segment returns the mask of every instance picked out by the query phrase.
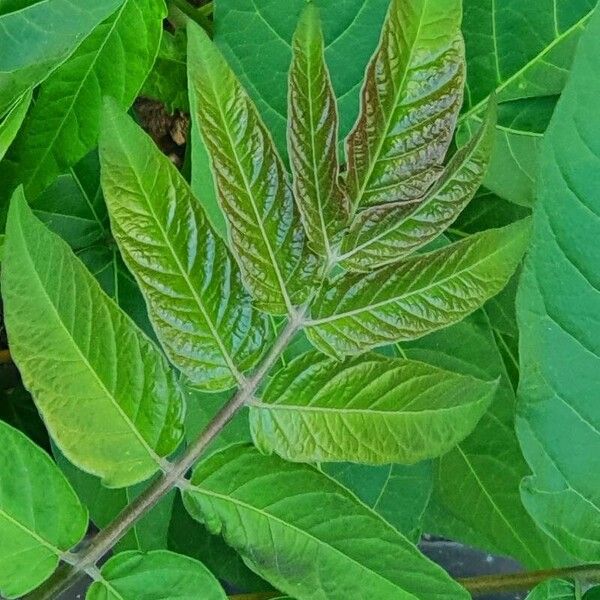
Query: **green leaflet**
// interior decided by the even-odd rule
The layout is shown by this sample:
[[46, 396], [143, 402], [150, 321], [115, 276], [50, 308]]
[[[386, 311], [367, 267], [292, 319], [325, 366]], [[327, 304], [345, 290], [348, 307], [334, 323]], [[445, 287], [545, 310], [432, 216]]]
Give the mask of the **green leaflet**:
[[496, 383], [486, 382], [440, 370], [418, 362], [387, 358], [375, 353], [338, 362], [313, 351], [300, 356], [274, 375], [259, 399], [250, 402], [250, 427], [255, 445], [265, 453], [275, 452], [287, 460], [302, 462], [330, 462], [349, 461], [365, 464], [414, 463], [446, 453], [471, 432], [488, 407], [496, 388]]
[[549, 580], [535, 587], [527, 596], [526, 600], [580, 600], [576, 594], [575, 586], [570, 582], [559, 580]]
[[18, 598], [41, 584], [57, 567], [60, 556], [78, 543], [83, 537], [87, 528], [87, 512], [64, 477], [48, 455], [19, 431], [0, 421], [0, 540], [0, 593], [3, 598]]
[[470, 597], [442, 569], [425, 558], [410, 542], [338, 484], [310, 466], [286, 462], [274, 456], [262, 456], [253, 447], [233, 446], [200, 463], [195, 470], [189, 487], [184, 493], [184, 500], [190, 513], [215, 533], [221, 532], [228, 543], [241, 553], [248, 565], [277, 588], [299, 600], [328, 599], [332, 600], [352, 598], [358, 600], [377, 598], [444, 600], [456, 600]]
[[259, 307], [266, 312], [281, 314], [293, 312], [293, 306], [303, 302], [310, 291], [317, 258], [310, 253], [286, 174], [268, 133], [255, 108], [224, 59], [204, 31], [190, 23], [188, 27], [189, 46], [188, 51], [189, 78], [198, 111], [198, 120], [212, 161], [220, 203], [228, 219], [232, 246], [247, 286]]
[[18, 162], [17, 182], [24, 184], [27, 196], [33, 199], [59, 175], [86, 155], [96, 143], [99, 132], [102, 96], [107, 95], [116, 99], [121, 106], [127, 107], [133, 102], [155, 59], [162, 32], [162, 18], [166, 15], [164, 0], [125, 0], [115, 14], [98, 26], [76, 51], [44, 84], [28, 119], [15, 144], [15, 157]]
[[193, 196], [188, 185], [168, 158], [159, 151], [149, 137], [113, 102], [106, 102], [100, 144], [102, 171], [102, 184], [112, 224], [112, 230], [127, 264], [134, 275], [147, 301], [149, 314], [161, 344], [172, 362], [197, 386], [211, 390], [230, 388], [242, 379], [241, 372], [250, 369], [262, 355], [268, 335], [268, 319], [253, 309], [250, 297], [243, 286], [239, 271], [226, 246], [208, 224], [201, 206]]
[[320, 350], [335, 357], [358, 353], [370, 348], [403, 340], [413, 339], [457, 322], [481, 306], [484, 302], [502, 289], [518, 265], [527, 244], [530, 226], [526, 219], [505, 227], [479, 233], [449, 246], [390, 265], [368, 274], [344, 273], [334, 277], [329, 287], [320, 293], [313, 305], [306, 331], [311, 342]]
[[408, 202], [395, 202], [372, 207], [359, 212], [343, 241], [341, 265], [349, 270], [368, 271], [403, 258], [432, 241], [451, 225], [471, 199], [481, 184], [490, 156], [494, 134], [495, 116], [495, 105], [491, 104], [487, 120], [470, 143], [457, 152], [447, 166], [439, 180], [424, 198]]
[[586, 561], [600, 560], [600, 482], [596, 474], [600, 471], [600, 405], [594, 396], [600, 365], [600, 325], [597, 318], [600, 310], [598, 268], [600, 253], [596, 241], [600, 231], [600, 117], [598, 110], [600, 77], [595, 66], [600, 49], [600, 12], [596, 11], [581, 40], [569, 82], [559, 102], [544, 141], [531, 247], [520, 284], [517, 302], [517, 311], [521, 334], [520, 353], [522, 377], [519, 392], [517, 430], [523, 451], [534, 474], [523, 481], [522, 494], [525, 505], [536, 521], [570, 553]]
[[32, 97], [32, 91], [24, 93], [14, 104], [9, 110], [0, 123], [0, 161], [4, 158], [5, 154], [15, 138], [28, 110]]
[[67, 58], [96, 25], [116, 10], [123, 0], [98, 0], [91, 4], [86, 0], [54, 0], [50, 2], [31, 2], [19, 5], [9, 12], [2, 11], [0, 15], [0, 36], [3, 40], [2, 49], [0, 53], [0, 116], [21, 95], [45, 79], [54, 68]]
[[202, 598], [202, 600], [226, 600], [227, 596], [214, 576], [199, 562], [191, 558], [163, 550], [146, 553], [124, 552], [112, 557], [101, 569], [102, 580], [92, 583], [86, 595], [86, 600], [168, 600], [188, 600], [192, 598]]
[[140, 91], [140, 95], [161, 101], [170, 113], [180, 110], [186, 112], [190, 111], [187, 90], [187, 66], [186, 62], [187, 40], [185, 33], [179, 29], [174, 35], [164, 30], [156, 60]]
[[501, 554], [512, 556], [531, 568], [546, 568], [560, 562], [551, 554], [549, 541], [536, 525], [522, 505], [519, 490], [520, 481], [527, 472], [527, 466], [521, 454], [514, 430], [515, 397], [487, 317], [481, 311], [453, 326], [402, 346], [403, 353], [411, 359], [419, 360], [455, 372], [487, 380], [500, 377], [500, 382], [490, 408], [484, 415], [473, 432], [453, 450], [436, 461], [433, 494], [423, 522], [426, 531]]
[[10, 206], [2, 274], [2, 284], [6, 323], [13, 356], [27, 388], [31, 391], [48, 429], [61, 451], [77, 466], [101, 477], [108, 487], [122, 487], [146, 479], [161, 467], [162, 459], [176, 448], [182, 436], [183, 396], [174, 375], [158, 350], [133, 323], [102, 291], [92, 276], [72, 254], [68, 246], [43, 226], [31, 213], [20, 188]]
[[460, 32], [461, 0], [392, 0], [384, 25], [379, 46], [368, 67], [362, 91], [360, 115], [346, 142], [348, 165], [346, 177], [349, 194], [355, 207], [419, 199], [440, 175], [441, 165], [453, 135], [456, 119], [462, 103], [464, 79], [464, 47]]
[[[464, 113], [458, 120], [468, 132], [478, 127], [478, 118], [490, 93], [494, 91], [500, 103], [522, 99], [559, 94], [564, 86], [579, 38], [597, 0], [574, 0], [567, 2], [556, 0], [542, 0], [531, 5], [518, 0], [464, 0], [463, 30], [465, 38], [468, 69], [468, 77]], [[537, 172], [542, 132], [521, 125], [508, 127], [498, 126], [494, 151], [485, 184], [502, 197], [524, 205], [531, 205], [535, 195], [535, 179]]]
[[425, 461], [411, 466], [394, 464], [374, 466], [346, 463], [328, 463], [321, 466], [325, 473], [333, 477], [358, 496], [363, 502], [414, 543], [418, 543], [421, 536], [422, 520], [431, 496], [433, 485], [433, 461]]
[[288, 149], [293, 177], [294, 193], [312, 248], [330, 261], [334, 252], [332, 246], [335, 238], [345, 224], [348, 216], [347, 200], [338, 184], [340, 174], [337, 152], [338, 119], [336, 101], [327, 67], [324, 61], [324, 44], [317, 7], [309, 2], [302, 13], [293, 40], [293, 54], [289, 77], [288, 128]]
[[[215, 6], [215, 41], [254, 101], [273, 136], [280, 153], [286, 153], [286, 141], [288, 96], [286, 86], [286, 80], [292, 55], [291, 42], [301, 12], [306, 4], [306, 0], [287, 0], [284, 11], [280, 0], [219, 0]], [[365, 67], [376, 46], [383, 19], [390, 0], [346, 0], [340, 3], [327, 0], [314, 0], [320, 11], [325, 41], [325, 59], [330, 68], [333, 87], [338, 101], [341, 135], [346, 136], [358, 113], [359, 95]]]
[[37, 217], [50, 229], [62, 237], [74, 249], [86, 248], [97, 242], [109, 239], [110, 233], [108, 223], [108, 216], [100, 184], [100, 168], [97, 151], [93, 151], [65, 173], [60, 175], [52, 184], [30, 203]]

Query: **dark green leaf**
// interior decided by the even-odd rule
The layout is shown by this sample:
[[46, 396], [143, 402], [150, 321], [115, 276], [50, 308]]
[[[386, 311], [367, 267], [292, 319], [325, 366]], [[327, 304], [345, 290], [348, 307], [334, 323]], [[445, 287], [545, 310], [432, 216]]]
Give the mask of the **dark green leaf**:
[[50, 433], [63, 453], [77, 466], [101, 477], [108, 486], [116, 487], [130, 485], [145, 479], [162, 467], [164, 457], [176, 448], [182, 436], [183, 396], [174, 375], [158, 350], [100, 288], [97, 283], [64, 242], [46, 229], [32, 214], [19, 187], [10, 208], [2, 273], [2, 284], [6, 323], [13, 357], [22, 374], [25, 385], [31, 391]]
[[3, 598], [17, 598], [41, 584], [57, 567], [60, 556], [79, 542], [85, 534], [87, 527], [87, 514], [71, 487], [49, 456], [20, 432], [0, 421], [0, 540], [0, 592]]
[[471, 432], [487, 408], [495, 391], [496, 384], [454, 374], [418, 362], [387, 358], [375, 353], [338, 362], [313, 351], [300, 356], [274, 375], [260, 398], [250, 402], [250, 426], [255, 445], [263, 452], [275, 452], [287, 460], [306, 462], [331, 462], [348, 461], [366, 464], [404, 463], [411, 464], [446, 453]]
[[202, 598], [202, 600], [226, 600], [225, 592], [215, 578], [204, 565], [194, 559], [167, 551], [163, 550], [146, 553], [134, 552], [120, 553], [110, 559], [101, 569], [102, 579], [93, 583], [86, 594], [86, 600], [170, 600], [188, 600], [192, 598]]
[[102, 184], [110, 214], [113, 234], [148, 303], [148, 312], [160, 341], [170, 359], [195, 385], [211, 390], [228, 388], [242, 380], [241, 372], [252, 368], [263, 352], [268, 331], [268, 319], [253, 309], [250, 297], [243, 286], [239, 271], [226, 246], [209, 225], [202, 209], [185, 181], [168, 158], [159, 151], [148, 136], [114, 103], [108, 102], [105, 108], [101, 141]]
[[521, 279], [517, 308], [521, 334], [521, 377], [517, 430], [523, 451], [534, 474], [523, 483], [522, 494], [525, 505], [536, 521], [568, 551], [586, 561], [600, 560], [600, 481], [596, 475], [600, 470], [600, 407], [596, 395], [600, 365], [599, 277], [600, 251], [597, 241], [600, 231], [600, 113], [598, 109], [600, 78], [596, 65], [600, 49], [600, 12], [596, 11], [581, 40], [569, 82], [559, 102], [544, 142], [531, 248]]
[[307, 234], [315, 251], [331, 260], [335, 239], [347, 220], [348, 206], [343, 192], [338, 184], [339, 170], [337, 147], [338, 119], [336, 101], [327, 67], [324, 61], [324, 45], [319, 16], [315, 4], [309, 3], [302, 13], [293, 40], [293, 52], [289, 78], [289, 105], [288, 148], [293, 177], [295, 198], [301, 213]]
[[464, 77], [464, 49], [460, 28], [461, 0], [392, 0], [384, 25], [379, 46], [368, 67], [362, 91], [360, 115], [346, 142], [348, 169], [346, 178], [349, 194], [355, 207], [419, 199], [440, 175], [441, 166], [452, 138], [457, 116], [462, 104]]
[[377, 598], [444, 600], [457, 600], [470, 597], [442, 569], [425, 558], [410, 542], [338, 484], [310, 466], [286, 462], [274, 456], [267, 457], [248, 446], [235, 446], [214, 455], [196, 467], [190, 486], [184, 493], [185, 504], [192, 515], [207, 525], [210, 531], [223, 534], [226, 541], [240, 552], [249, 566], [276, 587], [300, 600], [319, 598], [334, 600], [352, 598], [358, 600]]
[[528, 241], [530, 225], [527, 219], [508, 226], [476, 234], [449, 246], [390, 265], [368, 274], [349, 273], [336, 276], [329, 287], [320, 293], [312, 309], [312, 320], [308, 321], [307, 336], [320, 350], [336, 357], [357, 353], [370, 348], [403, 340], [414, 339], [457, 322], [481, 306], [484, 302], [502, 289], [520, 261]]

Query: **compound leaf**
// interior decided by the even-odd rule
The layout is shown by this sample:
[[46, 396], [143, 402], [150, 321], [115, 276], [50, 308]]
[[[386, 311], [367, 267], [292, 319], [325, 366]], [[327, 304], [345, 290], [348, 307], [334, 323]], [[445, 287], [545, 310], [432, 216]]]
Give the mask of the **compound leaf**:
[[70, 461], [79, 467], [102, 478], [108, 487], [123, 487], [146, 479], [162, 466], [162, 458], [175, 450], [182, 436], [183, 396], [175, 376], [158, 350], [109, 297], [62, 240], [47, 230], [31, 212], [20, 187], [10, 206], [2, 273], [2, 285], [6, 324], [13, 357], [50, 433], [60, 449]]
[[88, 526], [87, 512], [58, 468], [47, 454], [19, 431], [0, 421], [0, 540], [0, 593], [4, 599], [20, 597], [42, 583], [57, 567], [60, 556], [78, 543], [84, 536]]
[[457, 322], [475, 310], [502, 289], [520, 262], [528, 240], [530, 225], [526, 219], [505, 227], [482, 232], [435, 251], [395, 263], [368, 274], [344, 273], [335, 277], [328, 288], [320, 293], [312, 308], [311, 318], [307, 325], [307, 336], [318, 349], [335, 357], [358, 353], [370, 348], [403, 340], [414, 339]]
[[215, 533], [222, 533], [228, 543], [241, 553], [248, 565], [277, 588], [299, 600], [318, 598], [331, 600], [385, 598], [436, 600], [463, 599], [470, 597], [442, 569], [425, 558], [409, 541], [337, 483], [309, 465], [286, 462], [275, 456], [264, 456], [252, 447], [237, 445], [216, 453], [196, 467], [190, 485], [183, 494], [189, 512]]
[[471, 432], [487, 408], [495, 391], [496, 384], [441, 370], [419, 362], [388, 358], [374, 353], [340, 362], [313, 351], [298, 357], [274, 375], [259, 399], [250, 402], [250, 424], [254, 443], [263, 452], [275, 452], [287, 460], [306, 462], [333, 462], [348, 461], [369, 464], [403, 463], [411, 464], [446, 453]]
[[241, 372], [250, 369], [261, 356], [268, 331], [267, 317], [258, 313], [252, 306], [250, 297], [243, 286], [239, 271], [224, 242], [211, 228], [200, 204], [194, 197], [188, 185], [168, 158], [162, 154], [147, 135], [113, 102], [106, 102], [101, 140], [102, 184], [110, 214], [113, 234], [119, 245], [126, 263], [135, 277], [147, 301], [149, 314], [159, 339], [169, 358], [194, 384], [206, 389], [230, 388], [242, 379]]

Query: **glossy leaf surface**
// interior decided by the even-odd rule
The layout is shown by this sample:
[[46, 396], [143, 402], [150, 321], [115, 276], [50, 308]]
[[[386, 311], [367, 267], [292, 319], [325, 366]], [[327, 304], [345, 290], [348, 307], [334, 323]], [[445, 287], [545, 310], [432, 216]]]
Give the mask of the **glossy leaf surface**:
[[254, 311], [249, 296], [242, 284], [240, 273], [224, 242], [212, 230], [198, 201], [194, 198], [188, 185], [168, 158], [162, 154], [149, 137], [113, 102], [106, 102], [101, 143], [102, 183], [111, 219], [113, 234], [147, 301], [150, 317], [160, 341], [171, 361], [195, 384], [207, 389], [219, 389], [231, 387], [241, 379], [241, 372], [251, 368], [261, 356], [268, 331], [267, 317]]
[[[286, 152], [286, 139], [288, 99], [286, 81], [292, 54], [292, 38], [300, 15], [306, 4], [305, 0], [288, 0], [283, 11], [280, 0], [220, 0], [215, 6], [215, 41], [254, 101], [270, 131], [280, 152]], [[334, 90], [338, 101], [340, 121], [340, 135], [345, 136], [351, 128], [358, 112], [359, 94], [365, 67], [377, 44], [382, 22], [390, 0], [347, 0], [333, 3], [328, 0], [313, 0], [320, 12], [325, 44], [325, 58], [330, 70]]]
[[116, 12], [96, 28], [77, 50], [44, 84], [24, 128], [15, 145], [15, 158], [19, 163], [17, 175], [18, 183], [23, 183], [28, 197], [34, 198], [61, 173], [84, 157], [96, 144], [99, 131], [102, 96], [112, 96], [124, 107], [129, 107], [135, 98], [155, 59], [160, 41], [165, 8], [163, 0], [125, 0]]
[[25, 92], [14, 104], [0, 122], [0, 160], [2, 160], [17, 134], [20, 127], [24, 119], [31, 102], [32, 96], [32, 92]]
[[200, 562], [185, 556], [162, 550], [147, 553], [131, 552], [120, 553], [110, 559], [101, 569], [102, 580], [92, 584], [86, 595], [86, 600], [188, 600], [192, 598], [202, 598], [202, 600], [226, 600], [227, 596], [216, 579]]
[[0, 540], [0, 592], [3, 598], [14, 598], [19, 597], [42, 583], [57, 567], [60, 556], [80, 541], [87, 530], [87, 512], [64, 477], [48, 455], [19, 431], [0, 421]]
[[371, 270], [405, 257], [432, 241], [451, 225], [472, 198], [481, 184], [488, 163], [494, 137], [495, 107], [491, 108], [486, 122], [475, 135], [470, 143], [458, 151], [446, 167], [441, 177], [424, 198], [408, 202], [395, 202], [369, 208], [359, 213], [343, 240], [341, 266], [351, 270]]
[[338, 119], [336, 101], [327, 67], [324, 61], [323, 39], [318, 11], [314, 4], [308, 4], [301, 15], [293, 41], [293, 52], [289, 78], [289, 109], [288, 146], [295, 198], [301, 213], [307, 234], [315, 251], [326, 257], [332, 256], [332, 243], [347, 219], [347, 202], [339, 185], [339, 166], [337, 152]]
[[598, 110], [600, 79], [596, 66], [600, 48], [600, 12], [596, 12], [581, 40], [569, 82], [559, 102], [544, 142], [531, 248], [521, 279], [517, 305], [521, 336], [521, 377], [517, 429], [522, 448], [534, 475], [524, 481], [522, 492], [524, 504], [536, 521], [568, 551], [586, 561], [600, 560], [600, 482], [594, 474], [600, 471], [600, 405], [597, 400], [598, 373], [600, 368], [599, 269], [600, 252], [595, 241], [600, 233], [600, 114]]
[[392, 0], [384, 25], [379, 46], [368, 67], [362, 90], [360, 115], [346, 142], [348, 169], [346, 177], [349, 194], [355, 207], [373, 206], [389, 202], [408, 201], [421, 197], [440, 175], [440, 168], [453, 135], [456, 119], [462, 103], [464, 79], [464, 47], [460, 32], [461, 4], [460, 0]]
[[518, 265], [527, 244], [530, 226], [527, 219], [509, 226], [480, 233], [438, 250], [402, 261], [367, 274], [346, 273], [336, 276], [329, 287], [316, 298], [306, 332], [312, 343], [323, 352], [337, 357], [360, 352], [373, 347], [402, 340], [414, 339], [457, 322], [481, 306], [484, 302], [502, 289]]
[[33, 216], [22, 193], [18, 189], [10, 208], [2, 273], [2, 285], [6, 322], [12, 354], [27, 387], [31, 391], [48, 429], [61, 451], [77, 466], [101, 477], [108, 486], [119, 487], [136, 483], [147, 478], [159, 469], [162, 459], [176, 448], [182, 436], [183, 396], [174, 375], [158, 350], [121, 310], [102, 291], [97, 283], [64, 242], [51, 233]]
[[85, 0], [55, 0], [51, 2], [32, 2], [7, 4], [0, 9], [0, 36], [3, 40], [0, 52], [0, 116], [21, 95], [38, 84], [75, 49], [92, 29], [119, 7], [123, 0], [98, 0], [91, 5]]
[[260, 399], [250, 402], [250, 424], [254, 443], [263, 453], [275, 452], [287, 460], [303, 462], [336, 462], [347, 461], [369, 464], [401, 463], [410, 464], [444, 454], [470, 433], [486, 410], [495, 391], [495, 383], [486, 382], [440, 370], [419, 362], [386, 358], [374, 353], [340, 362], [313, 351], [299, 357], [274, 375]]
[[303, 301], [309, 292], [317, 260], [307, 248], [307, 242], [284, 168], [267, 131], [251, 101], [220, 53], [202, 29], [190, 25], [188, 35], [189, 77], [196, 103], [202, 134], [212, 161], [220, 203], [228, 219], [231, 242], [247, 286], [260, 309], [277, 314], [284, 314]]
[[232, 446], [196, 466], [190, 487], [185, 492], [186, 505], [191, 514], [206, 524], [210, 531], [223, 533], [226, 541], [240, 552], [249, 566], [277, 588], [299, 600], [318, 598], [335, 600], [348, 598], [349, 594], [358, 600], [381, 598], [444, 600], [468, 598], [467, 594], [442, 569], [425, 558], [410, 542], [338, 484], [310, 466], [286, 462], [274, 456], [267, 457], [248, 446]]

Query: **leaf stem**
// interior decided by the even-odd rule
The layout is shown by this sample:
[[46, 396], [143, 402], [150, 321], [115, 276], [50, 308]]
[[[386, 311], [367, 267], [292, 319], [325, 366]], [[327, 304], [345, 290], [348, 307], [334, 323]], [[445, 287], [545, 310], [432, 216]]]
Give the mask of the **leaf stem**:
[[53, 600], [62, 592], [69, 588], [88, 572], [103, 557], [109, 552], [112, 548], [142, 516], [148, 512], [161, 498], [174, 488], [186, 485], [185, 477], [210, 444], [235, 415], [254, 394], [271, 368], [275, 365], [283, 351], [302, 326], [307, 311], [304, 307], [292, 315], [265, 358], [253, 374], [206, 427], [194, 443], [188, 447], [184, 454], [165, 471], [161, 477], [121, 511], [117, 517], [94, 537], [88, 545], [78, 552], [71, 554], [70, 564], [63, 564], [45, 584], [26, 597], [32, 600]]
[[456, 580], [473, 595], [486, 594], [497, 592], [516, 592], [529, 590], [549, 579], [563, 579], [576, 582], [591, 583], [600, 583], [600, 564], [588, 564], [563, 568], [506, 574], [480, 576], [476, 577], [460, 578]]

